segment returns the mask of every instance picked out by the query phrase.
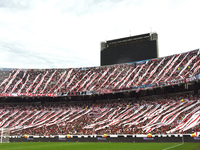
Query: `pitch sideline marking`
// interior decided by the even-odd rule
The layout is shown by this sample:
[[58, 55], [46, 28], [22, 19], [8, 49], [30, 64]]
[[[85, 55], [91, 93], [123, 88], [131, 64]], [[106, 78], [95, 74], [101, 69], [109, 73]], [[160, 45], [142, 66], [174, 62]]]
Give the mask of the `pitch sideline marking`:
[[161, 150], [165, 150], [173, 148], [179, 146], [183, 145], [185, 143], [183, 143], [170, 147], [163, 149]]

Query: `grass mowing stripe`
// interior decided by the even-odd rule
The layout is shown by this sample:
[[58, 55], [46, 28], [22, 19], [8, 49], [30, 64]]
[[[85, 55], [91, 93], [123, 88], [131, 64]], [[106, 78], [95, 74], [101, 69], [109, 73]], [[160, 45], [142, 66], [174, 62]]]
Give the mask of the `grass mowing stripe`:
[[164, 150], [172, 149], [172, 148], [183, 145], [185, 143], [183, 143], [173, 146], [163, 149]]

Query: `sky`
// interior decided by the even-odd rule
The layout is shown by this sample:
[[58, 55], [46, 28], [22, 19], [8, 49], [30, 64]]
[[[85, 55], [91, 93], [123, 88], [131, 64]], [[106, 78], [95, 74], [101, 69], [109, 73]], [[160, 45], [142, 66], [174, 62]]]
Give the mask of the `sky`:
[[98, 66], [100, 65], [100, 42], [120, 38], [153, 32], [158, 34], [159, 57], [185, 52], [200, 48], [200, 24], [199, 13], [200, 0], [0, 0], [0, 68], [72, 68]]

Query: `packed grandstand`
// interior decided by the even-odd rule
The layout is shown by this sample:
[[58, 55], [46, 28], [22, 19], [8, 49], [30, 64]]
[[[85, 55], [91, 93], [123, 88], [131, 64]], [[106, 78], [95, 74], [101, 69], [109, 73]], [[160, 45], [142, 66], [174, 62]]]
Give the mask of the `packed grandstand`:
[[[94, 101], [69, 103], [31, 104], [8, 104], [6, 103], [0, 104], [0, 128], [10, 128], [10, 135], [22, 135], [26, 134], [31, 135], [64, 135], [68, 134], [75, 135], [88, 135], [95, 134], [99, 135], [106, 134], [144, 134], [149, 133], [156, 134], [187, 133], [200, 132], [200, 94], [183, 93], [180, 94], [134, 98], [126, 100]], [[0, 97], [56, 97], [74, 95], [74, 96], [83, 94], [86, 95], [111, 93], [118, 91], [140, 90], [154, 88], [160, 86], [164, 86], [197, 81], [200, 79], [200, 49], [161, 58], [141, 61], [123, 64], [118, 64], [110, 66], [79, 68], [57, 69], [1, 69], [0, 74]]]

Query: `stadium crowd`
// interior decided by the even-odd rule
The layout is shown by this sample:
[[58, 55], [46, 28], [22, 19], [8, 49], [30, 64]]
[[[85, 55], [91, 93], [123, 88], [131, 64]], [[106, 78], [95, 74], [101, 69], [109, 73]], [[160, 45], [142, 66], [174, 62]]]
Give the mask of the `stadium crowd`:
[[[0, 105], [0, 128], [9, 128], [12, 135], [53, 135], [70, 134], [74, 135], [109, 134], [144, 134], [149, 133], [156, 134], [185, 133], [200, 132], [200, 95], [186, 94], [188, 95], [180, 95], [161, 97], [157, 96], [128, 100], [101, 101], [86, 103], [81, 102], [77, 103], [34, 104], [10, 104]], [[124, 64], [120, 64], [109, 66], [82, 68], [54, 69], [16, 69], [0, 70], [0, 95], [5, 94], [55, 94], [59, 95], [68, 92], [74, 93], [86, 91], [93, 91], [125, 89], [146, 85], [156, 86], [166, 84], [172, 84], [182, 82], [188, 82], [195, 79], [196, 75], [200, 75], [200, 59], [199, 50], [195, 50], [186, 53], [178, 54], [161, 58]]]
[[11, 135], [22, 135], [26, 134], [31, 135], [44, 135], [48, 136], [53, 135], [90, 135], [95, 134], [99, 135], [106, 134], [144, 134], [148, 133], [157, 134], [182, 133], [187, 133], [200, 132], [200, 95], [186, 94], [188, 95], [182, 95], [159, 97], [160, 96], [142, 98], [130, 100], [104, 101], [86, 103], [80, 102], [81, 103], [45, 104], [18, 104], [8, 105], [10, 104], [0, 105], [0, 128], [10, 128]]
[[59, 94], [67, 92], [71, 92], [75, 93], [85, 91], [97, 91], [105, 89], [123, 89], [135, 87], [142, 85], [152, 85], [168, 84], [182, 82], [190, 81], [190, 78], [194, 77], [200, 73], [200, 64], [199, 66], [200, 59], [199, 50], [195, 50], [186, 53], [178, 54], [161, 58], [144, 61], [137, 62], [133, 63], [121, 64], [110, 66], [83, 68], [54, 69], [43, 69], [39, 70], [15, 69], [8, 71], [0, 71], [0, 75], [2, 74], [0, 81], [0, 94], [11, 93], [27, 93], [47, 94], [54, 93]]

